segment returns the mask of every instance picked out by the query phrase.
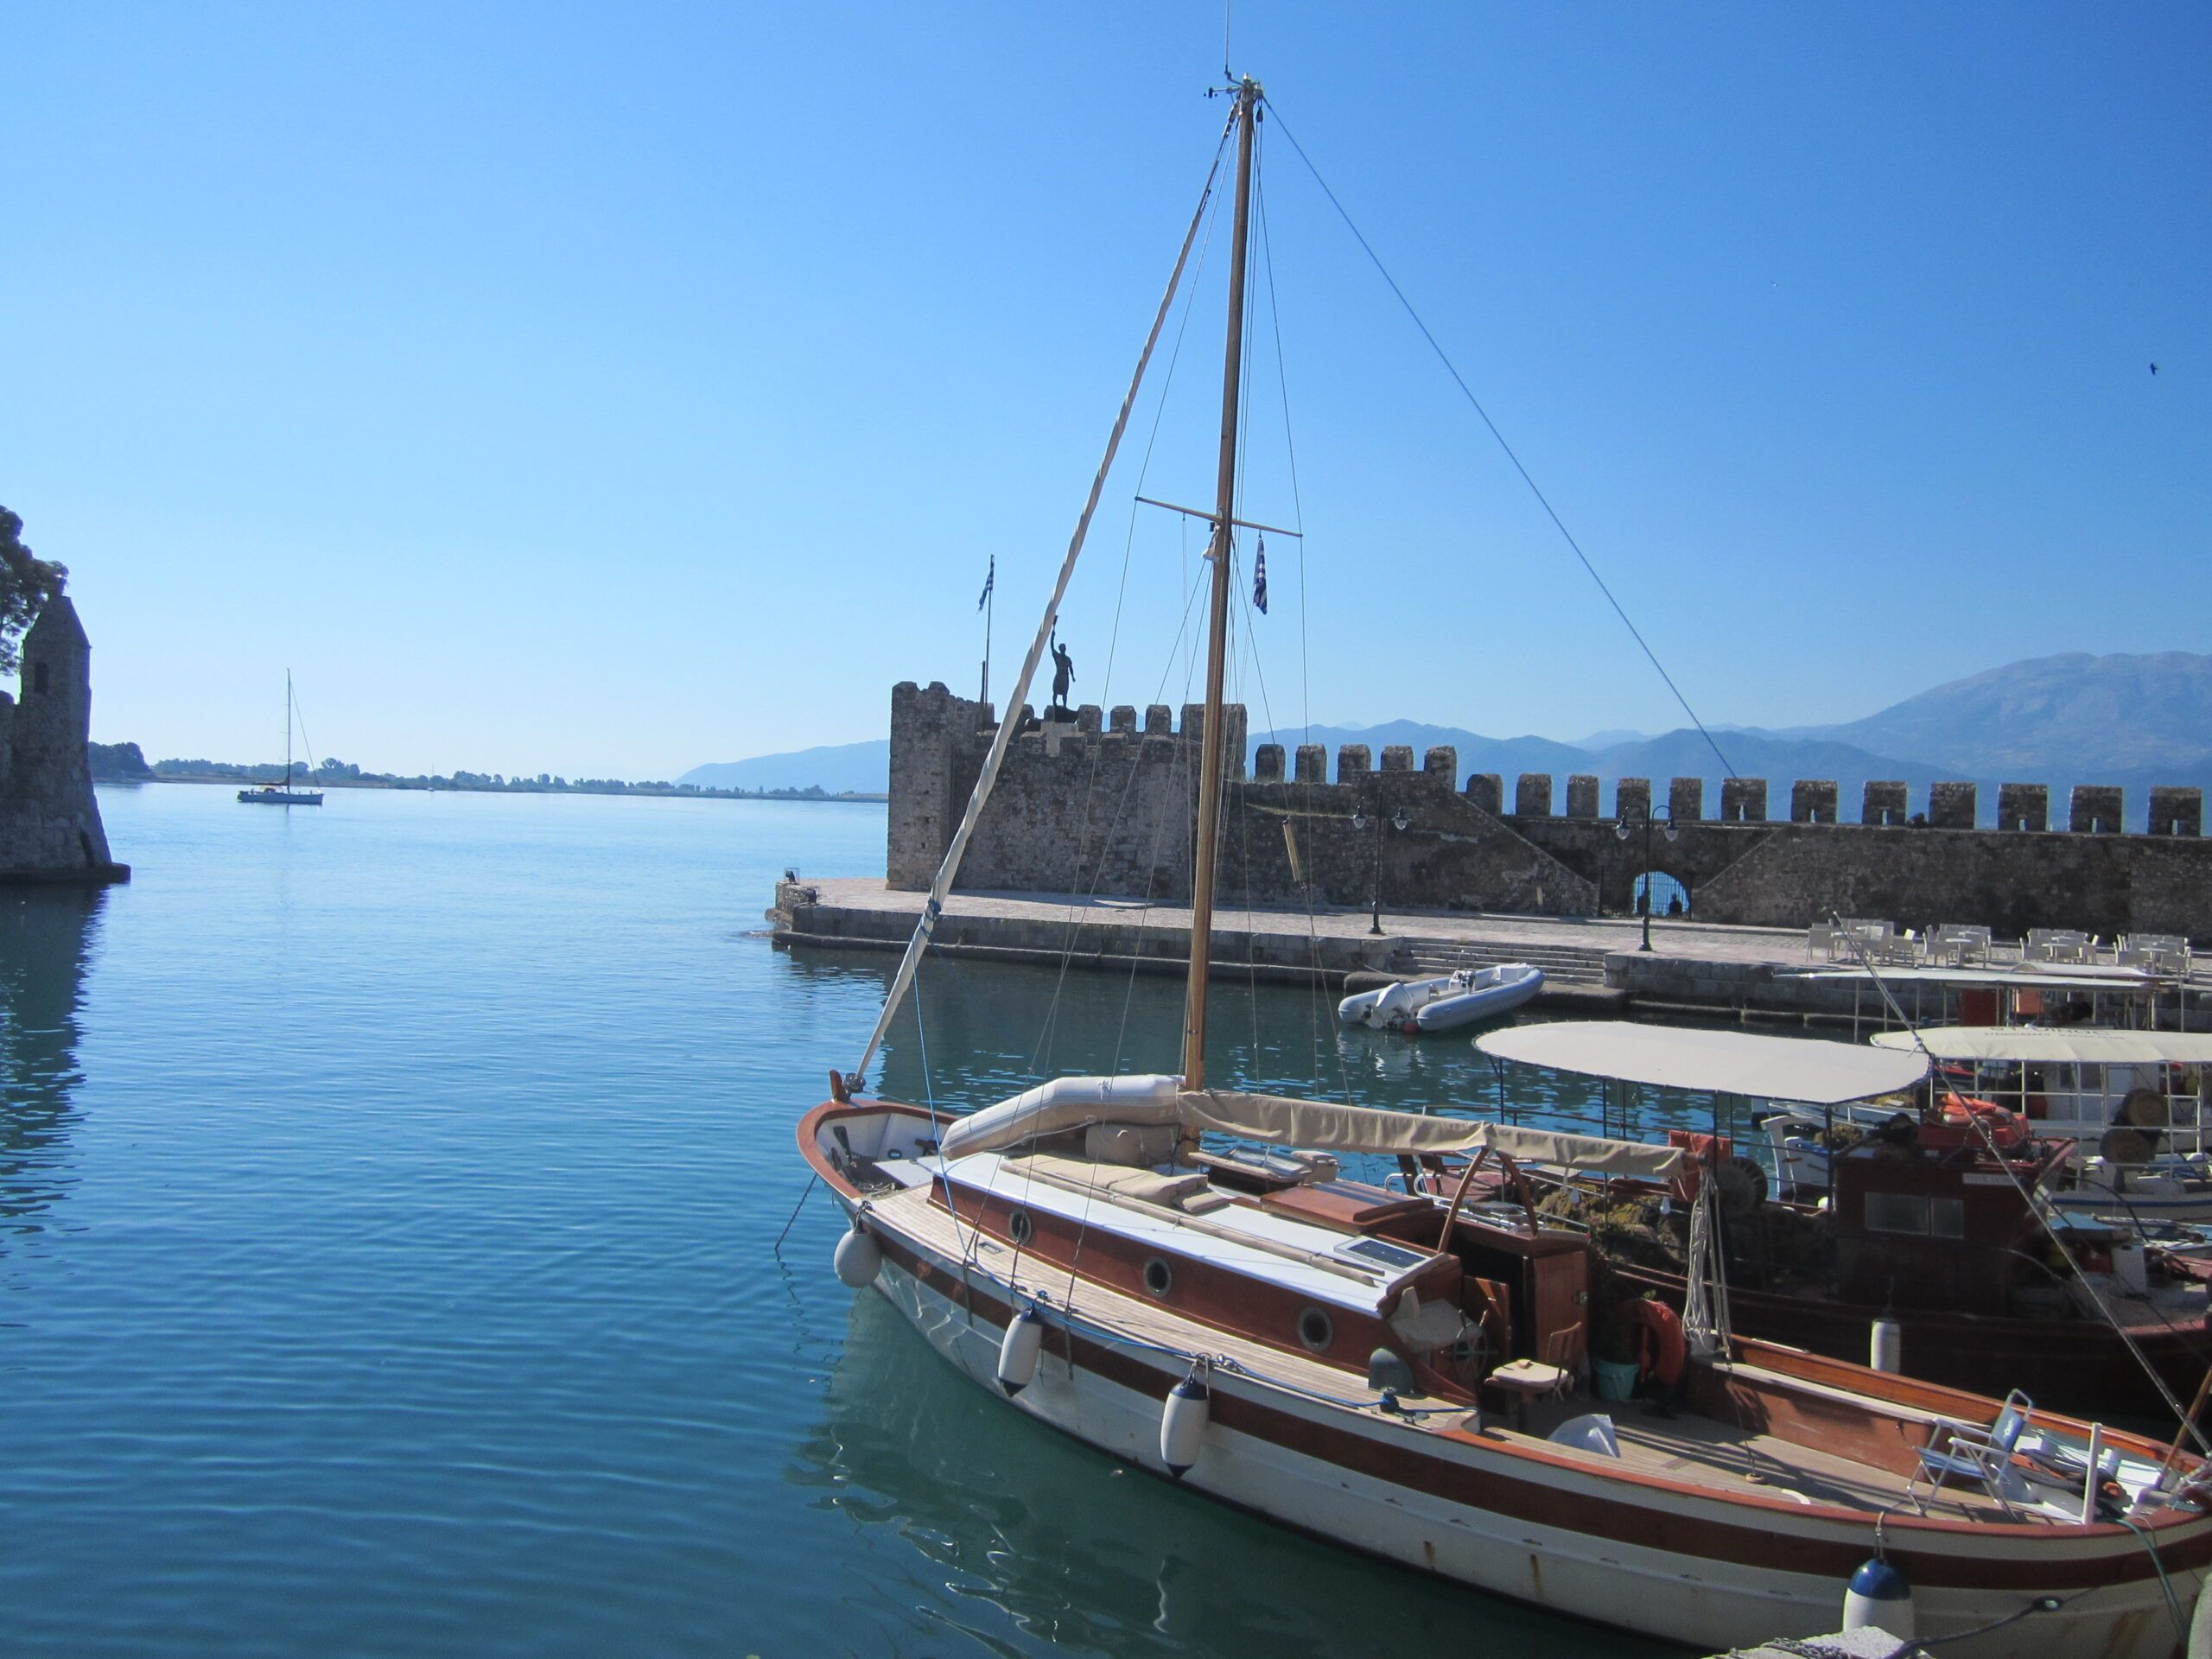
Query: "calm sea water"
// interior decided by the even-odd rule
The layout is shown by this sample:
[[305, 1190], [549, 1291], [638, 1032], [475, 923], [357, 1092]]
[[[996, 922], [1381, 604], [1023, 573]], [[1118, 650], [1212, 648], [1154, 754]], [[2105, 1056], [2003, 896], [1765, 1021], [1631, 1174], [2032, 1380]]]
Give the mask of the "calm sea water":
[[[158, 786], [102, 793], [110, 839], [137, 879], [100, 896], [0, 891], [0, 1650], [46, 1655], [1217, 1654], [1280, 1659], [1394, 1649], [1612, 1654], [1656, 1650], [1326, 1548], [1197, 1500], [1030, 1425], [950, 1373], [877, 1297], [853, 1297], [830, 1274], [835, 1208], [817, 1192], [776, 1248], [804, 1186], [791, 1124], [857, 1052], [880, 1003], [887, 959], [777, 952], [759, 931], [775, 874], [880, 871], [880, 807], [334, 791], [321, 810], [242, 807], [220, 789]], [[902, 1022], [882, 1067], [888, 1088], [964, 1106], [997, 1097], [1042, 1071], [1173, 1067], [1179, 984], [946, 963], [925, 972], [922, 1026]], [[1300, 991], [1225, 988], [1217, 1005], [1217, 1069], [1258, 1084], [1327, 1084], [1372, 1104], [1495, 1098], [1496, 1079], [1465, 1045], [1338, 1034], [1325, 1004]]]

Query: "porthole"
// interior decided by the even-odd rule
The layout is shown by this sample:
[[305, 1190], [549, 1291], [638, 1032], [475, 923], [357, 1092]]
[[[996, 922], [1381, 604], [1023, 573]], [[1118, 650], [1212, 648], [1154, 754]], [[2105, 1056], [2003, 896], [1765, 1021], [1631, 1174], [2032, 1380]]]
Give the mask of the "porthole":
[[1333, 1339], [1333, 1327], [1332, 1319], [1326, 1312], [1318, 1306], [1308, 1306], [1300, 1313], [1298, 1320], [1298, 1335], [1302, 1344], [1310, 1350], [1318, 1353], [1328, 1350]]
[[1170, 1265], [1162, 1258], [1154, 1257], [1146, 1262], [1143, 1271], [1143, 1282], [1147, 1292], [1158, 1298], [1166, 1298], [1173, 1288], [1173, 1276]]
[[1022, 1209], [1014, 1209], [1010, 1213], [1008, 1225], [1010, 1236], [1017, 1246], [1027, 1247], [1034, 1233], [1033, 1220], [1029, 1212]]

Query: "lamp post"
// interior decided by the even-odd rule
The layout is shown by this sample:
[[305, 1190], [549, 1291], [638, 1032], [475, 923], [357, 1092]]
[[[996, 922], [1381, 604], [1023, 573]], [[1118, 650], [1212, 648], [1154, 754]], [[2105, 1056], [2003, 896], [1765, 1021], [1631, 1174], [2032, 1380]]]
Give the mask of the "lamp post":
[[[1655, 821], [1648, 798], [1640, 815], [1643, 844], [1642, 941], [1639, 949], [1643, 952], [1651, 951], [1650, 917], [1652, 906], [1651, 872], [1652, 835]], [[1626, 842], [1637, 827], [1637, 817], [1624, 812], [1615, 825], [1617, 838]], [[1663, 823], [1663, 839], [1670, 844], [1679, 839], [1679, 831], [1669, 816]]]
[[1384, 829], [1386, 825], [1402, 833], [1409, 827], [1409, 821], [1402, 808], [1386, 821], [1380, 812], [1369, 816], [1355, 810], [1351, 820], [1356, 831], [1365, 829], [1371, 820], [1375, 828], [1375, 857], [1371, 893], [1371, 935], [1381, 936], [1383, 932], [1380, 921], [1380, 886], [1382, 870]]

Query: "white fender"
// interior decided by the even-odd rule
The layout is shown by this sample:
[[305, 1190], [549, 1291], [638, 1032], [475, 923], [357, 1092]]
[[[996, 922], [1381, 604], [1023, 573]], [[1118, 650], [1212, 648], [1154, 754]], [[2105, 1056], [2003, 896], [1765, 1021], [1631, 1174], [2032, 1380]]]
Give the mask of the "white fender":
[[1874, 1370], [1892, 1374], [1902, 1374], [1902, 1325], [1896, 1319], [1878, 1317], [1872, 1324], [1870, 1333], [1870, 1354], [1868, 1364]]
[[851, 1229], [842, 1237], [835, 1249], [833, 1263], [837, 1278], [849, 1287], [858, 1290], [874, 1284], [884, 1263], [880, 1247], [856, 1217]]
[[1910, 1588], [1900, 1573], [1881, 1559], [1870, 1559], [1858, 1568], [1848, 1585], [1844, 1600], [1843, 1630], [1847, 1634], [1872, 1625], [1893, 1637], [1909, 1640], [1916, 1635], [1916, 1619]]
[[1179, 1479], [1198, 1461], [1210, 1416], [1210, 1395], [1207, 1387], [1192, 1376], [1176, 1384], [1166, 1399], [1162, 1414], [1160, 1440], [1161, 1458], [1170, 1474]]
[[996, 1374], [1001, 1388], [1010, 1397], [1018, 1394], [1034, 1378], [1046, 1325], [1034, 1307], [1027, 1310], [1007, 1325], [998, 1359]]

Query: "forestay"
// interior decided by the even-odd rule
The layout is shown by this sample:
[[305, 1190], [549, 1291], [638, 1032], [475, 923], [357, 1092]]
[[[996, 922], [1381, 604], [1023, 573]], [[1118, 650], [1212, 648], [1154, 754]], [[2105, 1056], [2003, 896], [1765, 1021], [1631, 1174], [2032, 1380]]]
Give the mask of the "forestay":
[[969, 802], [933, 880], [919, 920], [899, 964], [854, 1077], [863, 1077], [913, 979], [976, 827], [995, 785], [1010, 741], [1020, 723], [1019, 717], [1084, 545], [1107, 479], [1112, 468], [1136, 399], [1205, 217], [1220, 163], [1217, 153], [1108, 440], [1104, 454], [1078, 518], [1050, 598], [1024, 661]]
[[1904, 1090], [1923, 1080], [1929, 1068], [1925, 1056], [1823, 1040], [1609, 1021], [1571, 1021], [1519, 1027], [1485, 1033], [1475, 1046], [1493, 1057], [1557, 1070], [1699, 1093], [1726, 1094], [1816, 1105], [1838, 1105]]

